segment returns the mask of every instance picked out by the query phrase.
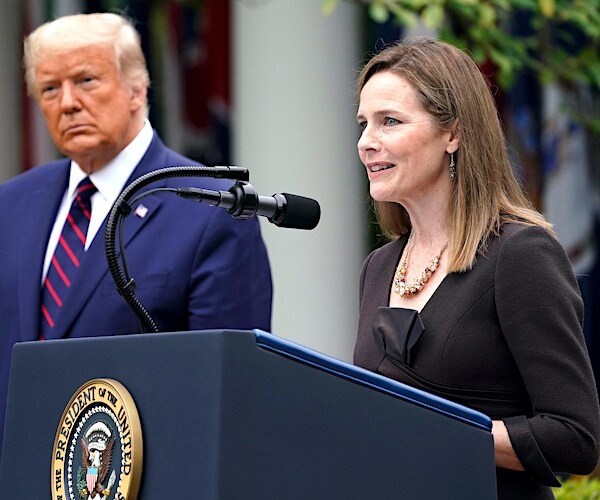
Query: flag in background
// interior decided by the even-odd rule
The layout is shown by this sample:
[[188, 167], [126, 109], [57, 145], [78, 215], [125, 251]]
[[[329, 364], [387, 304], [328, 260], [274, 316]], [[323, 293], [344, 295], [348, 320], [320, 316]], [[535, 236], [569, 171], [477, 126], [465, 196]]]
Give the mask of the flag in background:
[[173, 59], [179, 67], [179, 88], [176, 94], [180, 99], [177, 112], [180, 118], [179, 130], [181, 143], [181, 151], [186, 155], [210, 165], [230, 162], [230, 3], [226, 1], [210, 0], [193, 6], [180, 5], [176, 2], [170, 2], [168, 12], [170, 47], [175, 56]]
[[228, 163], [230, 156], [230, 2], [217, 0], [190, 3], [169, 0], [159, 4], [136, 1], [125, 2], [126, 12], [137, 21], [152, 80], [149, 97], [151, 122], [170, 147], [194, 159], [209, 165]]

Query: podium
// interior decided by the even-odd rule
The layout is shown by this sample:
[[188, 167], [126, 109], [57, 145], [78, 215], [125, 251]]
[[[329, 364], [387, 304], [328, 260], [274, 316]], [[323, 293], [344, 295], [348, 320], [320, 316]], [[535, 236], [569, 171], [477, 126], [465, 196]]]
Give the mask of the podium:
[[[485, 415], [260, 331], [228, 330], [148, 334], [49, 341], [17, 344], [13, 350], [0, 478], [0, 498], [49, 498], [52, 490], [53, 446], [65, 408], [78, 389], [92, 379], [115, 379], [127, 389], [137, 408], [143, 437], [143, 463], [138, 498], [143, 500], [198, 499], [366, 499], [393, 498], [414, 499], [451, 498], [496, 499], [496, 482], [490, 419]], [[115, 498], [115, 487], [107, 498]]]

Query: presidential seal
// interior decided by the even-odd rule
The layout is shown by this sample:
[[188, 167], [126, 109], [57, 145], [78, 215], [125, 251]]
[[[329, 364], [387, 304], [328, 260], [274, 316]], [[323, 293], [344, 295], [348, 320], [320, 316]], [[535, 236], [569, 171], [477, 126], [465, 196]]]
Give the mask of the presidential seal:
[[138, 493], [142, 467], [143, 447], [140, 421], [135, 404], [129, 393], [121, 383], [110, 379], [95, 379], [86, 383], [78, 389], [69, 402], [63, 414], [54, 442], [51, 479], [53, 500], [135, 500]]

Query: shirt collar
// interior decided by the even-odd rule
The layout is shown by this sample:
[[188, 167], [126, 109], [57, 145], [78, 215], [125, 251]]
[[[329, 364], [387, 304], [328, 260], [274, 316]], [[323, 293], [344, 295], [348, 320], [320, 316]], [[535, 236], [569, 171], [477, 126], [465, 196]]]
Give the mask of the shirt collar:
[[[89, 175], [90, 180], [94, 183], [100, 195], [107, 200], [115, 200], [123, 189], [127, 181], [148, 149], [153, 137], [153, 130], [150, 122], [146, 120], [142, 129], [129, 145], [126, 146], [117, 156], [101, 169]], [[70, 200], [74, 197], [76, 188], [81, 180], [88, 176], [75, 161], [71, 161], [68, 194]]]

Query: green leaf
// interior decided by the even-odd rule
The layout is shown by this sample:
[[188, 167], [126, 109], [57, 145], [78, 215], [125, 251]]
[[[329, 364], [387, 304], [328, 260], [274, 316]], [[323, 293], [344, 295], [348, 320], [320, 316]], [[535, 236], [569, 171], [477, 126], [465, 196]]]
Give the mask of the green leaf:
[[[594, 500], [600, 498], [600, 481], [598, 478], [580, 477], [575, 477], [564, 482], [563, 481], [562, 487], [554, 488], [552, 490], [557, 500], [572, 500], [576, 499], [581, 500]], [[590, 126], [591, 129], [597, 133], [599, 124], [598, 119], [588, 118], [586, 125]]]
[[488, 28], [495, 25], [497, 18], [496, 11], [491, 5], [487, 4], [482, 4], [480, 7], [480, 24], [484, 27]]
[[[428, 4], [431, 0], [396, 0], [396, 4], [398, 4], [399, 8], [404, 8], [410, 10], [414, 11], [415, 13], [419, 11]], [[400, 7], [400, 3], [402, 6]]]
[[431, 29], [438, 29], [442, 24], [445, 16], [443, 8], [441, 5], [431, 4], [424, 8], [421, 14], [422, 20], [425, 26]]
[[508, 11], [512, 10], [512, 4], [510, 0], [492, 0], [492, 4], [503, 10]]
[[558, 19], [574, 23], [589, 37], [596, 40], [600, 39], [600, 16], [598, 12], [591, 12], [580, 8], [578, 9], [573, 8], [561, 10], [557, 15]]
[[489, 39], [487, 30], [482, 27], [478, 25], [477, 26], [473, 26], [468, 30], [468, 34], [471, 38], [473, 43], [480, 45], [485, 45], [489, 44]]
[[506, 71], [512, 71], [514, 65], [512, 60], [503, 53], [495, 48], [490, 49], [490, 56], [492, 60], [501, 70]]
[[593, 63], [588, 65], [587, 68], [588, 73], [592, 81], [596, 88], [600, 88], [600, 61], [594, 61]]
[[452, 0], [448, 2], [449, 9], [454, 13], [455, 17], [464, 21], [477, 20], [477, 12], [478, 14], [477, 4], [470, 4], [456, 3], [456, 0]]
[[538, 0], [538, 3], [540, 11], [545, 17], [550, 18], [555, 14], [556, 10], [555, 0]]
[[487, 57], [484, 51], [483, 51], [481, 47], [474, 47], [472, 51], [472, 55], [475, 61], [481, 64], [481, 63], [485, 62], [485, 61]]
[[[574, 82], [589, 88], [600, 90], [600, 0], [322, 0], [323, 11], [329, 14], [343, 1], [367, 4], [370, 17], [381, 24], [393, 17], [402, 26], [413, 26], [419, 18], [424, 25], [431, 29], [436, 30], [440, 38], [471, 53], [476, 61], [492, 60], [497, 69], [495, 77], [499, 85], [505, 88], [510, 87], [524, 68], [536, 74], [540, 82]], [[513, 13], [521, 10], [526, 14], [528, 35], [515, 35], [508, 30]], [[597, 108], [589, 111], [598, 125], [595, 129], [600, 131], [600, 97]], [[583, 47], [577, 51], [567, 51], [564, 47], [572, 47], [580, 38], [584, 39]], [[588, 500], [592, 500], [585, 497], [576, 497]]]
[[388, 21], [390, 16], [388, 9], [383, 4], [378, 2], [370, 3], [369, 10], [369, 15], [373, 21], [377, 22], [382, 24]]
[[416, 13], [402, 7], [395, 5], [389, 7], [392, 13], [399, 24], [411, 28], [418, 26], [418, 17]]
[[536, 0], [512, 0], [513, 7], [519, 9], [533, 10], [537, 10], [538, 8], [538, 4]]
[[321, 9], [323, 14], [327, 16], [331, 15], [335, 9], [339, 1], [340, 0], [323, 0], [322, 8]]

